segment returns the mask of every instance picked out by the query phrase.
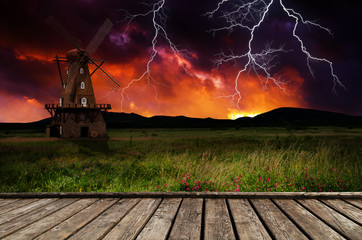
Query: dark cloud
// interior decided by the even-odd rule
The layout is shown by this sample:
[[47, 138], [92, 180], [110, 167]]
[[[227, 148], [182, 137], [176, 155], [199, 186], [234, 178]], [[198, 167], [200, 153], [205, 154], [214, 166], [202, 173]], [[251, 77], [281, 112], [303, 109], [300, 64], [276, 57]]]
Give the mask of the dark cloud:
[[[62, 55], [73, 47], [65, 41], [44, 22], [51, 13], [77, 38], [81, 40], [82, 46], [86, 47], [105, 19], [110, 18], [115, 24], [109, 35], [101, 45], [93, 57], [107, 59], [110, 64], [118, 64], [122, 66], [134, 63], [134, 72], [142, 72], [151, 53], [151, 44], [154, 34], [151, 15], [134, 19], [127, 31], [124, 19], [126, 10], [132, 13], [146, 13], [150, 6], [134, 0], [117, 0], [95, 1], [87, 0], [67, 1], [59, 0], [15, 1], [5, 0], [0, 2], [0, 29], [1, 33], [0, 44], [0, 88], [9, 94], [29, 97], [44, 102], [56, 99], [59, 82], [55, 63], [49, 60], [56, 54]], [[324, 63], [312, 63], [315, 79], [308, 71], [305, 55], [300, 49], [300, 43], [290, 35], [294, 25], [294, 20], [286, 15], [279, 4], [275, 4], [267, 16], [267, 20], [255, 34], [254, 48], [259, 50], [264, 48], [266, 42], [271, 42], [274, 48], [284, 44], [285, 49], [293, 50], [276, 58], [278, 63], [272, 73], [276, 74], [286, 66], [297, 70], [304, 81], [301, 89], [305, 107], [309, 107], [348, 113], [362, 116], [362, 109], [359, 103], [362, 102], [362, 83], [360, 79], [360, 70], [362, 66], [362, 49], [360, 45], [362, 41], [360, 10], [362, 6], [362, 1], [337, 1], [323, 0], [315, 1], [292, 0], [284, 2], [286, 6], [295, 9], [309, 20], [314, 20], [332, 30], [333, 37], [317, 28], [300, 27], [296, 30], [303, 38], [307, 49], [317, 57], [331, 59], [334, 63], [335, 72], [347, 89], [336, 86], [337, 95], [333, 91], [333, 80], [329, 73], [329, 66]], [[215, 73], [215, 65], [213, 61], [217, 58], [216, 54], [223, 50], [226, 54], [232, 51], [236, 54], [245, 53], [250, 32], [238, 28], [234, 32], [221, 31], [214, 35], [206, 30], [222, 26], [224, 22], [219, 15], [212, 19], [202, 15], [217, 6], [218, 0], [195, 0], [166, 1], [165, 13], [167, 17], [165, 27], [171, 40], [181, 49], [187, 49], [195, 55], [190, 61], [194, 70], [206, 73]], [[181, 85], [175, 83], [176, 79], [170, 79], [164, 74], [158, 80], [162, 86], [158, 88], [167, 100], [176, 95], [178, 89], [173, 88]], [[220, 68], [217, 73], [219, 77], [229, 76], [222, 81], [229, 84], [227, 88], [233, 89], [233, 80], [230, 76], [238, 71], [234, 62]], [[211, 92], [215, 87], [213, 81], [207, 78], [201, 83], [196, 81], [195, 86], [203, 86]], [[168, 44], [163, 39], [158, 39], [159, 47], [166, 49]], [[164, 60], [157, 56], [154, 63], [164, 66]], [[145, 3], [155, 3], [157, 0], [150, 0]], [[179, 69], [180, 76], [186, 73]], [[124, 84], [131, 79], [122, 79]], [[241, 66], [243, 60], [236, 65]], [[227, 73], [221, 72], [227, 68]], [[182, 77], [176, 80], [181, 81]]]

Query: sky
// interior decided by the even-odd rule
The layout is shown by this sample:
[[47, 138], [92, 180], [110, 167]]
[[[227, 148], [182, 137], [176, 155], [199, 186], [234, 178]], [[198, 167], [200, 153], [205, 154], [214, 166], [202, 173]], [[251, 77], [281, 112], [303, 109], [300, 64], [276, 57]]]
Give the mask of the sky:
[[[116, 93], [101, 79], [93, 75], [92, 80], [97, 103], [110, 103], [114, 112], [132, 112], [145, 116], [161, 115], [227, 119], [258, 114], [280, 107], [296, 107], [317, 109], [362, 116], [362, 84], [360, 70], [362, 66], [362, 37], [360, 12], [362, 1], [347, 0], [343, 1], [323, 0], [314, 1], [286, 0], [282, 2], [286, 8], [291, 9], [313, 24], [301, 25], [300, 20], [296, 31], [306, 50], [313, 57], [330, 61], [335, 75], [341, 83], [336, 85], [328, 61], [311, 61], [308, 69], [306, 53], [302, 51], [301, 44], [292, 34], [296, 21], [285, 12], [279, 1], [271, 0], [263, 2], [273, 2], [265, 16], [259, 14], [263, 8], [262, 1], [252, 7], [251, 12], [242, 12], [241, 5], [253, 1], [241, 0], [144, 0], [75, 0], [71, 1], [57, 0], [36, 0], [31, 1], [3, 0], [0, 5], [0, 122], [32, 122], [51, 116], [44, 108], [44, 103], [58, 103], [61, 85], [57, 65], [53, 60], [56, 55], [62, 56], [73, 47], [44, 22], [49, 15], [53, 16], [86, 47], [107, 17], [115, 24], [110, 32], [93, 55], [93, 59], [107, 59], [103, 67], [115, 77], [122, 86]], [[260, 68], [254, 71], [248, 57], [230, 58], [231, 55], [240, 56], [249, 52], [249, 44], [251, 55], [259, 66], [267, 68], [267, 73]], [[251, 28], [261, 20], [261, 15], [264, 20], [252, 33]], [[216, 9], [221, 1], [220, 9], [212, 15], [205, 14]], [[66, 70], [66, 64], [61, 64], [63, 76]], [[239, 25], [230, 30], [230, 22]], [[222, 16], [235, 11], [228, 19]], [[154, 16], [152, 9], [160, 10]], [[139, 16], [130, 19], [129, 14]], [[270, 54], [262, 55], [266, 51]]]

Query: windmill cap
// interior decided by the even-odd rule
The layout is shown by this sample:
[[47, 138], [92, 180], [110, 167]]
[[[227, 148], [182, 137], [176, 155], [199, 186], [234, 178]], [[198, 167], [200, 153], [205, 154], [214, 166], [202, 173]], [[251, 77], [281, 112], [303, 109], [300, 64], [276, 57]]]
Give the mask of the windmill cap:
[[89, 53], [84, 50], [80, 49], [81, 50], [75, 49], [73, 49], [71, 50], [66, 53], [66, 57], [68, 61], [72, 60], [76, 58], [79, 58], [79, 60], [81, 59], [83, 55], [85, 56], [84, 61], [87, 61], [90, 57]]

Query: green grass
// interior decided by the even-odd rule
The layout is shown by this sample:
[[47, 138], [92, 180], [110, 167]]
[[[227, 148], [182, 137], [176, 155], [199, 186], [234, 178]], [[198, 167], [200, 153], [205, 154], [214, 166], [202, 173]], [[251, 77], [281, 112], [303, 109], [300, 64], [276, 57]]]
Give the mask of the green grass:
[[[193, 129], [189, 130], [173, 129], [155, 129], [109, 130], [110, 140], [89, 140], [85, 139], [63, 140], [52, 142], [6, 142], [6, 138], [0, 142], [0, 192], [38, 192], [121, 191], [260, 191], [362, 191], [361, 164], [362, 129], [326, 128], [312, 128], [290, 132], [281, 128], [243, 128], [238, 130], [232, 129], [227, 130]], [[25, 132], [25, 137], [29, 137], [29, 132]], [[17, 132], [16, 136], [21, 137], [21, 133]]]

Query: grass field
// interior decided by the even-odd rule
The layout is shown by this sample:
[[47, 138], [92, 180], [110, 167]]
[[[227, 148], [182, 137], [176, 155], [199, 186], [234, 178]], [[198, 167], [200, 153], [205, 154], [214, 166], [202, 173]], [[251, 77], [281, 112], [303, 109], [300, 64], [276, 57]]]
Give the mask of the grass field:
[[45, 192], [114, 191], [282, 191], [362, 191], [361, 162], [362, 129], [332, 128], [309, 128], [296, 131], [283, 128], [202, 129], [112, 129], [108, 131], [110, 139], [70, 139], [66, 140], [46, 139], [43, 132], [31, 131], [0, 131], [0, 192]]

